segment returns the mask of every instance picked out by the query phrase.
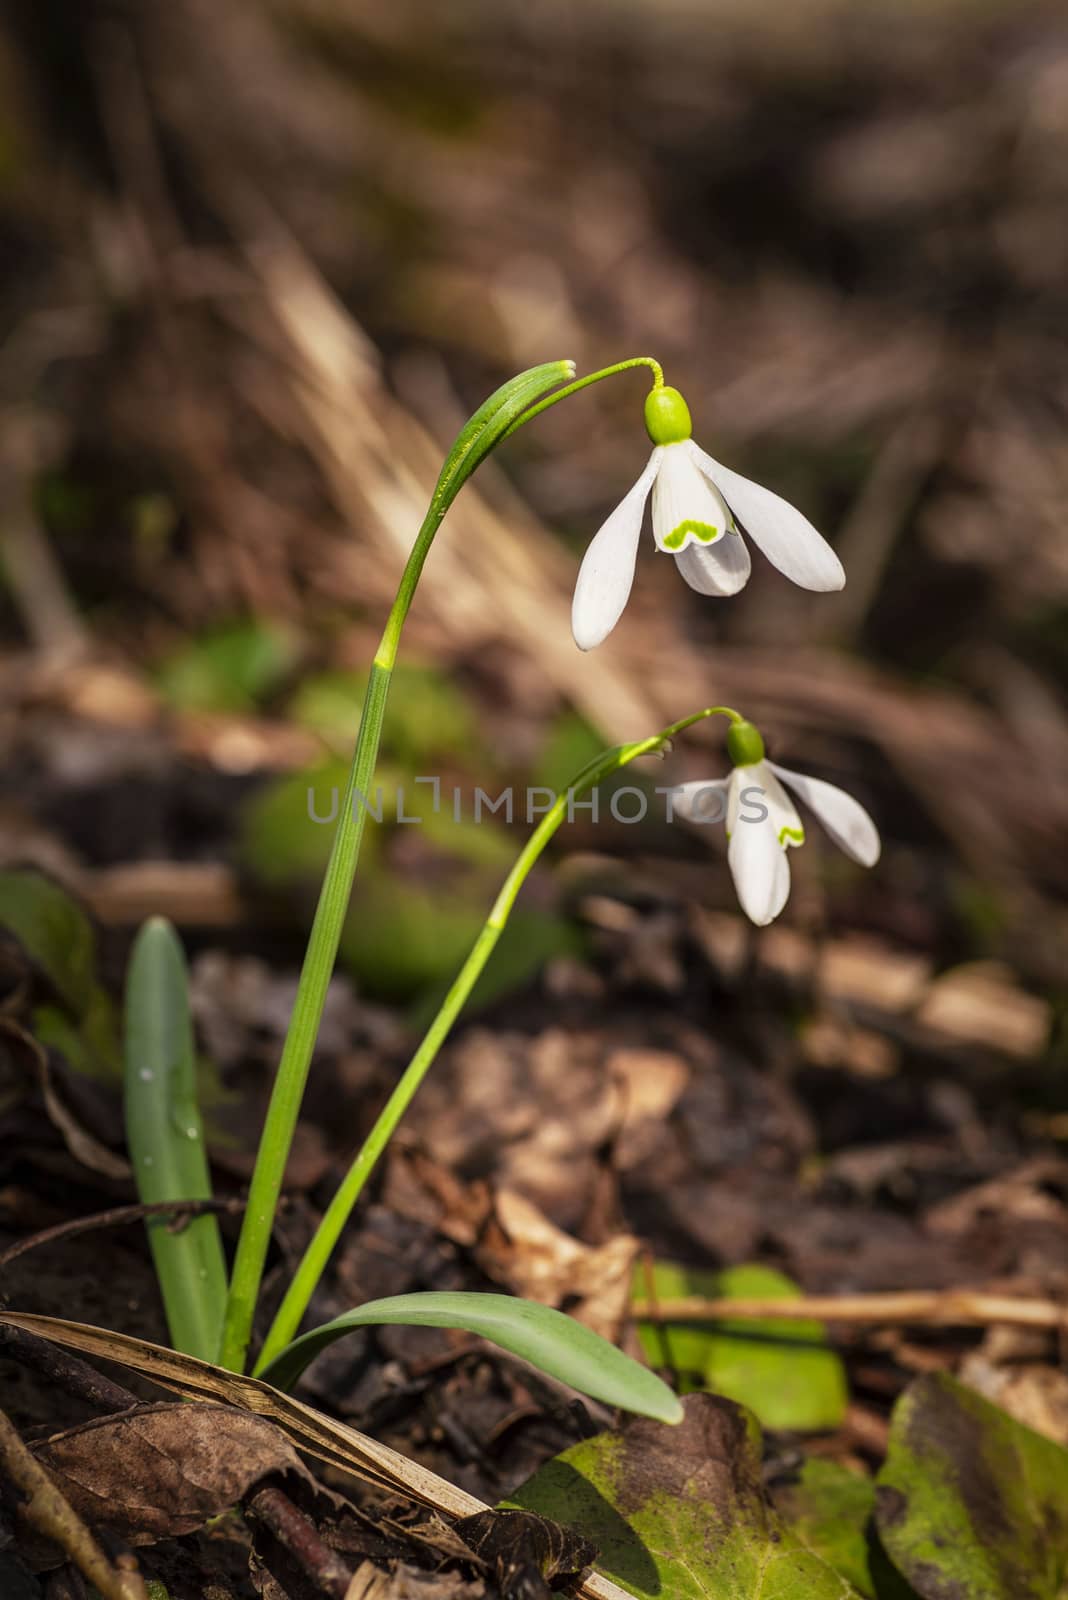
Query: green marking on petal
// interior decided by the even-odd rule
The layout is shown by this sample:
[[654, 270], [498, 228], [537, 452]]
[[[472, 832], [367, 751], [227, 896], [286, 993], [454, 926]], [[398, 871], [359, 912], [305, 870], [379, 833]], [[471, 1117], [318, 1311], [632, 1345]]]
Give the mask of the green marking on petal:
[[701, 543], [710, 544], [720, 537], [721, 530], [711, 525], [688, 519], [680, 524], [661, 540], [664, 549], [675, 552], [681, 549], [686, 541], [687, 535], [691, 534]]
[[779, 832], [779, 844], [785, 848], [787, 841], [799, 845], [804, 843], [805, 836], [803, 828], [795, 828], [788, 826], [783, 826]]

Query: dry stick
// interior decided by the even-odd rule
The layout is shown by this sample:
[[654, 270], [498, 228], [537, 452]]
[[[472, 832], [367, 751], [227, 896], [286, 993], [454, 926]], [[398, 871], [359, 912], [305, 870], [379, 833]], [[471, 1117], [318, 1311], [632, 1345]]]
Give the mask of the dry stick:
[[110, 1412], [122, 1412], [141, 1404], [136, 1395], [98, 1372], [88, 1363], [70, 1355], [52, 1342], [15, 1327], [0, 1325], [0, 1355], [35, 1370], [65, 1392], [88, 1403], [98, 1409]]
[[996, 1323], [1013, 1326], [1068, 1331], [1068, 1308], [1047, 1299], [1025, 1298], [979, 1291], [938, 1290], [766, 1299], [713, 1299], [690, 1297], [635, 1302], [631, 1308], [634, 1317], [653, 1322], [695, 1322], [747, 1319], [817, 1320], [839, 1323], [881, 1324], [906, 1323], [935, 1326], [986, 1326]]
[[32, 1454], [4, 1412], [0, 1411], [0, 1469], [26, 1498], [19, 1511], [35, 1529], [60, 1545], [74, 1564], [105, 1600], [147, 1600], [147, 1589], [138, 1571], [122, 1571], [112, 1565], [86, 1525], [60, 1492], [47, 1472]]
[[59, 1224], [18, 1241], [0, 1253], [0, 1270], [23, 1254], [39, 1247], [99, 1229], [136, 1223], [152, 1215], [174, 1213], [176, 1220], [183, 1217], [193, 1217], [206, 1212], [240, 1215], [245, 1209], [246, 1201], [236, 1197], [226, 1199], [171, 1201], [131, 1204]]
[[270, 1485], [256, 1492], [246, 1503], [245, 1512], [259, 1520], [286, 1549], [317, 1588], [335, 1600], [344, 1600], [353, 1577], [352, 1569], [331, 1549], [325, 1544], [310, 1521], [279, 1488]]

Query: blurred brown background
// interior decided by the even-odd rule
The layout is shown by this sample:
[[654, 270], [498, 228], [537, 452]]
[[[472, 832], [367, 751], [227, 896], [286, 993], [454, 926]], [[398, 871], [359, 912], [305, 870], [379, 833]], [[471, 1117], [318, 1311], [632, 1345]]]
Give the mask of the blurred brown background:
[[[842, 596], [803, 595], [756, 556], [749, 588], [726, 604], [700, 600], [644, 544], [632, 606], [605, 647], [582, 658], [568, 636], [569, 595], [581, 550], [645, 461], [641, 375], [622, 376], [554, 410], [503, 448], [458, 502], [433, 552], [410, 622], [386, 740], [386, 781], [432, 770], [463, 786], [562, 781], [598, 744], [641, 735], [711, 699], [736, 703], [766, 728], [772, 756], [842, 783], [870, 805], [887, 843], [875, 873], [852, 869], [811, 829], [782, 926], [754, 944], [740, 922], [718, 840], [665, 827], [574, 829], [557, 842], [570, 868], [537, 884], [498, 989], [544, 983], [567, 995], [626, 926], [631, 990], [663, 1008], [695, 981], [746, 1001], [747, 962], [830, 999], [832, 1024], [813, 1057], [889, 1072], [911, 1050], [944, 1049], [1032, 1064], [1063, 1053], [1068, 732], [1064, 706], [1068, 580], [1068, 22], [1055, 4], [666, 3], [377, 5], [358, 0], [39, 4], [8, 4], [0, 58], [2, 701], [4, 858], [45, 865], [123, 935], [149, 909], [169, 911], [190, 939], [295, 964], [325, 844], [303, 812], [307, 782], [335, 782], [351, 741], [364, 669], [446, 445], [482, 396], [519, 367], [566, 354], [584, 369], [651, 352], [689, 399], [701, 444], [799, 503], [837, 546], [850, 577]], [[418, 1005], [452, 969], [523, 830], [447, 828], [377, 832], [345, 952], [367, 994]], [[704, 728], [649, 783], [721, 772], [720, 736]], [[1040, 1072], [1036, 1092], [1056, 1116], [1063, 1094]]]

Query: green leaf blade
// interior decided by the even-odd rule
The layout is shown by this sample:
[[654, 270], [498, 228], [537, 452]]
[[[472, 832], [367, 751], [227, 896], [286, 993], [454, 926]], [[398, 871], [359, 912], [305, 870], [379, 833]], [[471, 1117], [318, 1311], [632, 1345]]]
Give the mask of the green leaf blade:
[[678, 1423], [683, 1415], [678, 1397], [654, 1374], [582, 1324], [550, 1307], [504, 1295], [457, 1292], [428, 1293], [389, 1297], [357, 1308], [294, 1340], [257, 1375], [280, 1389], [289, 1389], [310, 1361], [333, 1341], [358, 1327], [392, 1324], [454, 1328], [478, 1334], [591, 1397], [666, 1423]]
[[528, 369], [512, 378], [491, 394], [472, 416], [456, 439], [443, 467], [433, 501], [443, 513], [463, 484], [489, 452], [500, 442], [523, 411], [553, 388], [574, 376], [574, 363], [569, 360], [557, 360]]
[[697, 1393], [686, 1398], [684, 1424], [668, 1436], [639, 1420], [580, 1443], [542, 1467], [508, 1502], [583, 1532], [599, 1549], [598, 1569], [641, 1600], [857, 1600], [858, 1590], [799, 1540], [767, 1506], [762, 1477], [760, 1428], [752, 1416], [730, 1401]]
[[864, 1600], [918, 1600], [914, 1590], [891, 1564], [874, 1527], [875, 1484], [872, 1478], [830, 1460], [813, 1457], [806, 1460], [797, 1480], [772, 1489], [775, 1509], [803, 1544], [851, 1582]]
[[[195, 1055], [184, 954], [172, 925], [160, 917], [143, 925], [131, 954], [126, 985], [124, 1108], [127, 1144], [140, 1200], [145, 1203], [211, 1198], [211, 1184], [196, 1093]], [[214, 1359], [226, 1300], [226, 1271], [217, 1219], [209, 1215], [192, 1219], [177, 1232], [165, 1216], [146, 1224], [173, 1345], [182, 1352], [205, 1359]]]
[[887, 1553], [923, 1600], [938, 1600], [957, 1595], [973, 1600], [1063, 1600], [1068, 1593], [1068, 1452], [944, 1374], [921, 1377], [909, 1386], [895, 1406], [886, 1461], [876, 1480], [876, 1526]]

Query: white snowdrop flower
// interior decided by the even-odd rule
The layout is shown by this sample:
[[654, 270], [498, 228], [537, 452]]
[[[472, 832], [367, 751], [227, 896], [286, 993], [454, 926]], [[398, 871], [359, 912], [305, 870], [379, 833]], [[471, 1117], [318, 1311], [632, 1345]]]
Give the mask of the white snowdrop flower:
[[729, 866], [742, 909], [753, 922], [762, 927], [775, 919], [785, 906], [790, 890], [789, 848], [804, 843], [804, 827], [785, 785], [815, 813], [830, 837], [851, 859], [869, 868], [877, 863], [881, 850], [880, 836], [868, 812], [851, 796], [830, 783], [780, 767], [765, 758], [763, 738], [753, 724], [738, 719], [727, 733], [728, 754], [734, 765], [728, 778], [685, 783], [672, 791], [674, 813], [695, 822], [716, 822], [726, 817]]
[[687, 585], [703, 595], [728, 596], [738, 592], [747, 582], [752, 567], [743, 529], [773, 564], [796, 584], [814, 591], [840, 590], [846, 574], [833, 550], [805, 517], [779, 496], [719, 464], [692, 441], [689, 408], [678, 390], [662, 385], [651, 390], [645, 402], [646, 429], [655, 445], [645, 470], [590, 543], [580, 569], [573, 599], [572, 625], [575, 641], [584, 651], [597, 646], [611, 632], [624, 609], [632, 587], [645, 505], [651, 490], [653, 535], [657, 550], [672, 555]]

